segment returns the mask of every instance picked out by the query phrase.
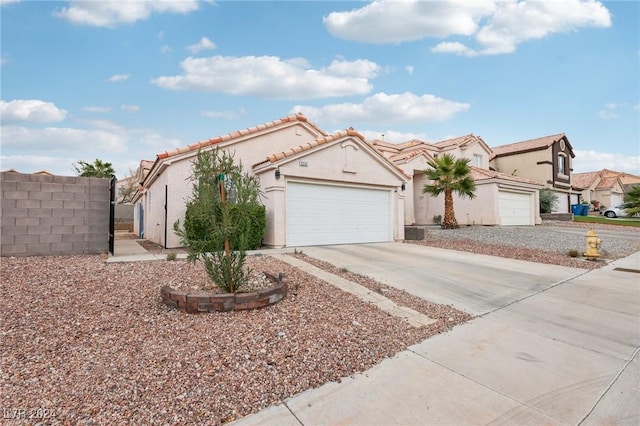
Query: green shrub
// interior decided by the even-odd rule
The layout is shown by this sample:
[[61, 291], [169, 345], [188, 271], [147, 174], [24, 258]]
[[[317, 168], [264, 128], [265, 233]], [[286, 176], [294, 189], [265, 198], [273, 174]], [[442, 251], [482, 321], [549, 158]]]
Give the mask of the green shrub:
[[192, 162], [193, 173], [190, 178], [193, 183], [192, 197], [187, 203], [184, 223], [174, 222], [174, 232], [180, 237], [182, 244], [187, 250], [189, 261], [202, 260], [209, 277], [217, 287], [226, 292], [237, 292], [248, 280], [250, 271], [245, 269], [246, 250], [259, 248], [266, 228], [266, 209], [260, 202], [260, 189], [258, 179], [243, 172], [242, 165], [236, 165], [231, 154], [218, 148], [208, 151], [199, 151], [196, 159]]
[[166, 260], [169, 261], [173, 261], [177, 259], [177, 253], [175, 252], [169, 252], [168, 254], [167, 252]]
[[550, 213], [556, 208], [559, 201], [557, 196], [553, 190], [549, 188], [544, 188], [539, 191], [540, 207], [540, 213]]

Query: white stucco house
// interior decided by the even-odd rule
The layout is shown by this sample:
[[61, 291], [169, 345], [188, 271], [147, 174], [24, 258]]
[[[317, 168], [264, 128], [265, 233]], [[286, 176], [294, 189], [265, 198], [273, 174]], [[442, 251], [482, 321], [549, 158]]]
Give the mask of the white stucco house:
[[298, 114], [193, 144], [158, 153], [154, 162], [143, 161], [139, 172], [140, 188], [133, 199], [135, 204], [134, 229], [142, 237], [168, 248], [180, 247], [180, 241], [173, 231], [173, 224], [178, 220], [183, 220], [191, 187], [192, 162], [199, 151], [218, 147], [229, 151], [248, 173], [259, 178], [267, 215], [267, 227], [263, 242], [265, 247], [282, 247], [395, 241], [404, 239], [404, 226], [433, 224], [434, 216], [443, 215], [444, 204], [443, 196], [435, 198], [421, 192], [427, 181], [424, 173], [428, 160], [446, 153], [471, 160], [471, 174], [476, 184], [476, 197], [472, 200], [456, 197], [453, 204], [459, 225], [535, 225], [541, 223], [539, 212], [539, 190], [545, 185], [535, 180], [503, 173], [489, 169], [493, 151], [481, 138], [472, 134], [435, 143], [413, 140], [400, 144], [393, 144], [378, 140], [368, 141], [354, 129], [328, 134], [302, 115]]
[[415, 224], [419, 225], [432, 224], [435, 216], [444, 216], [444, 195], [435, 198], [422, 192], [424, 185], [428, 183], [424, 171], [427, 167], [427, 161], [447, 152], [457, 158], [466, 158], [470, 160], [471, 175], [476, 185], [475, 198], [470, 200], [458, 197], [454, 194], [454, 208], [457, 220], [460, 225], [534, 225], [542, 223], [539, 213], [539, 190], [545, 185], [537, 181], [497, 172], [489, 169], [489, 161], [492, 154], [491, 148], [478, 136], [471, 134], [434, 143], [412, 140], [399, 145], [376, 140], [370, 143], [403, 170], [411, 179], [406, 185], [405, 210], [405, 225]]
[[159, 153], [143, 179], [134, 200], [137, 205], [134, 228], [143, 233], [145, 238], [168, 248], [180, 247], [180, 241], [173, 231], [173, 223], [184, 218], [186, 201], [191, 194], [192, 161], [200, 150], [219, 148], [228, 150], [247, 172], [259, 178], [267, 215], [267, 227], [263, 242], [266, 247], [290, 247], [314, 245], [394, 241], [404, 239], [404, 188], [409, 179], [398, 167], [365, 141], [363, 136], [351, 129], [329, 135], [302, 115], [298, 114], [180, 148]]

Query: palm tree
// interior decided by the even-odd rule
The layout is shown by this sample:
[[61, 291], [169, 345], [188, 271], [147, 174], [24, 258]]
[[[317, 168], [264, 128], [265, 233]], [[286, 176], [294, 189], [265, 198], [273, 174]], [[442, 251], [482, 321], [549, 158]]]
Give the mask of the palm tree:
[[97, 159], [92, 163], [88, 163], [84, 161], [79, 161], [73, 165], [74, 168], [78, 174], [78, 176], [85, 177], [92, 177], [109, 178], [116, 174], [111, 163]]
[[423, 193], [427, 193], [435, 197], [444, 192], [445, 198], [445, 204], [444, 217], [442, 223], [442, 228], [449, 229], [457, 228], [458, 226], [455, 216], [453, 202], [453, 192], [457, 193], [460, 197], [473, 199], [475, 196], [475, 183], [470, 175], [469, 159], [456, 159], [452, 154], [445, 154], [428, 161], [428, 168], [424, 171], [426, 176], [433, 183], [424, 185], [423, 189]]
[[633, 216], [640, 213], [640, 185], [634, 185], [631, 189], [624, 197], [624, 201], [626, 205], [625, 211], [629, 216]]

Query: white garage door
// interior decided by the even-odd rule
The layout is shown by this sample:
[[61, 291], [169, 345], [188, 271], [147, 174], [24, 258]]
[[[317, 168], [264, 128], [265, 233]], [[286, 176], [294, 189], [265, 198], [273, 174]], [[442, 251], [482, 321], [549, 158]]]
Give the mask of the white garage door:
[[288, 182], [286, 192], [286, 245], [290, 247], [299, 246], [378, 242], [384, 242], [393, 240], [389, 191], [381, 190]]
[[518, 225], [534, 225], [534, 222], [532, 218], [532, 195], [506, 191], [499, 191], [499, 213], [501, 220], [501, 224], [509, 226]]

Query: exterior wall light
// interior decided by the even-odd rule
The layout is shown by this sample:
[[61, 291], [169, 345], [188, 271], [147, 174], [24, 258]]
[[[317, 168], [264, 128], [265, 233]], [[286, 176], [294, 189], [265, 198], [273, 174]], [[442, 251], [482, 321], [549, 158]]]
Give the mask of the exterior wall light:
[[280, 171], [281, 170], [277, 169], [275, 171], [275, 177], [276, 179], [280, 179], [281, 173], [280, 175]]

